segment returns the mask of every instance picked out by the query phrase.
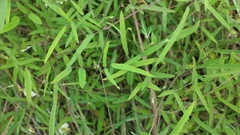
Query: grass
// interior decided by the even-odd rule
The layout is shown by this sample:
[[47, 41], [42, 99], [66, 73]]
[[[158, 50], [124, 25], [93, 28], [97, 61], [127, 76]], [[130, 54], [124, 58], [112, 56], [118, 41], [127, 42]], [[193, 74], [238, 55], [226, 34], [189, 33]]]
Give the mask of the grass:
[[193, 1], [185, 0], [177, 1], [127, 0], [117, 1], [113, 0], [103, 1], [80, 0], [76, 1], [37, 0], [35, 1], [25, 0], [14, 3], [9, 0], [1, 0], [0, 5], [1, 11], [0, 32], [0, 134], [36, 134], [63, 135], [67, 134], [90, 135], [96, 134], [117, 135], [158, 135], [211, 134], [218, 135], [223, 134], [236, 135], [240, 134], [240, 120], [239, 83], [240, 53], [239, 49], [240, 13], [239, 1], [197, 0]]

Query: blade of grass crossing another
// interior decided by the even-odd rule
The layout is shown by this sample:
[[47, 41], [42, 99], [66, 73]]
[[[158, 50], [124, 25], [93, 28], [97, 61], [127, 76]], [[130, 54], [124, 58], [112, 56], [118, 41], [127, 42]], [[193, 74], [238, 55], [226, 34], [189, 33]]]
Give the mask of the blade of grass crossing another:
[[136, 73], [137, 73], [150, 77], [155, 77], [153, 75], [148, 72], [145, 71], [141, 69], [131, 66], [132, 65], [122, 64], [113, 63], [110, 65], [114, 68], [123, 70], [130, 71]]
[[229, 30], [230, 30], [231, 27], [230, 26], [222, 17], [209, 3], [208, 7], [209, 11], [215, 16], [217, 20]]
[[123, 13], [122, 12], [121, 10], [120, 17], [120, 30], [121, 40], [123, 48], [124, 51], [127, 56], [128, 56], [128, 48], [126, 36], [125, 22]]
[[75, 8], [79, 13], [80, 15], [84, 15], [84, 13], [80, 7], [77, 5], [79, 4], [77, 4], [73, 1], [71, 0], [71, 2]]
[[60, 31], [57, 36], [52, 43], [48, 51], [44, 60], [44, 62], [45, 64], [48, 60], [53, 51], [61, 38], [64, 33], [66, 29], [66, 26], [63, 26], [63, 27]]
[[51, 83], [52, 84], [57, 83], [62, 79], [71, 73], [72, 69], [71, 67], [67, 67], [67, 68], [58, 74]]
[[78, 48], [76, 52], [74, 54], [67, 66], [67, 67], [71, 67], [72, 64], [76, 61], [79, 56], [89, 43], [92, 39], [94, 36], [94, 34], [89, 34], [91, 35], [87, 35], [83, 42], [81, 44]]
[[60, 89], [57, 84], [54, 84], [53, 89], [53, 104], [50, 115], [49, 126], [49, 135], [54, 135], [55, 133], [55, 125], [56, 119], [55, 121], [56, 117], [57, 102], [58, 96], [58, 89]]
[[129, 97], [128, 100], [130, 100], [141, 90], [142, 84], [143, 83], [139, 83], [132, 92]]
[[106, 75], [109, 81], [120, 90], [120, 87], [118, 86], [113, 78], [109, 72], [107, 68], [104, 68], [104, 72]]
[[176, 135], [180, 134], [180, 133], [188, 119], [189, 119], [189, 117], [191, 114], [194, 107], [196, 103], [197, 102], [193, 102], [184, 113], [182, 117], [173, 130], [170, 134], [171, 135]]
[[26, 66], [24, 75], [25, 79], [25, 83], [24, 81], [26, 96], [28, 104], [29, 103], [33, 100], [31, 99], [32, 97], [32, 85], [31, 74], [27, 67]]
[[179, 36], [179, 35], [181, 32], [184, 26], [184, 24], [186, 20], [189, 13], [189, 7], [187, 7], [180, 22], [175, 31], [174, 31], [172, 36], [167, 44], [164, 48], [159, 57], [155, 65], [153, 66], [156, 66], [163, 60], [165, 56], [172, 46]]
[[198, 118], [194, 116], [193, 118], [198, 125], [199, 125], [207, 131], [213, 135], [219, 135], [216, 131], [207, 125]]

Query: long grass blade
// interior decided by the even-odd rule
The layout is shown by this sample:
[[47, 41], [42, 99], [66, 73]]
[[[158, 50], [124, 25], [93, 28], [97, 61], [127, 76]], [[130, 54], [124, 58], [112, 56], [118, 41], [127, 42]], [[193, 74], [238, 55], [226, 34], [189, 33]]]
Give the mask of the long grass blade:
[[184, 24], [186, 20], [189, 13], [189, 7], [187, 7], [180, 22], [175, 31], [174, 31], [172, 36], [167, 44], [164, 48], [159, 57], [155, 65], [153, 66], [156, 66], [163, 60], [165, 56], [172, 46], [177, 39], [182, 30], [184, 26]]
[[171, 135], [176, 135], [180, 134], [180, 133], [188, 119], [189, 119], [189, 117], [191, 114], [194, 107], [196, 103], [197, 102], [193, 102], [184, 113], [182, 117], [173, 130], [170, 134]]

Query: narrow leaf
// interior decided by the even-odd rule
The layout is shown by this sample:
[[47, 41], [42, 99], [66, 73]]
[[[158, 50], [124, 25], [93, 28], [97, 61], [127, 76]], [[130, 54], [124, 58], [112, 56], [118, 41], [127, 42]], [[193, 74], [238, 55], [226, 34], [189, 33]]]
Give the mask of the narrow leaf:
[[113, 78], [109, 72], [107, 68], [104, 68], [104, 72], [106, 75], [109, 81], [119, 89], [121, 88], [118, 86]]
[[53, 51], [58, 43], [60, 39], [64, 33], [66, 29], [66, 26], [64, 26], [58, 34], [57, 36], [52, 43], [48, 51], [44, 60], [44, 63], [46, 63]]
[[142, 83], [139, 83], [132, 92], [129, 97], [128, 100], [131, 100], [141, 89]]
[[80, 15], [84, 15], [84, 13], [81, 8], [80, 8], [78, 4], [77, 4], [73, 1], [71, 0], [71, 2], [76, 9], [79, 13]]
[[119, 64], [113, 63], [110, 65], [114, 68], [123, 70], [130, 71], [136, 73], [137, 73], [150, 77], [155, 77], [153, 75], [148, 72], [145, 71], [141, 69], [134, 67], [130, 65], [124, 64]]
[[103, 56], [103, 67], [106, 67], [107, 65], [107, 56], [109, 45], [110, 42], [108, 41], [104, 47]]
[[53, 89], [53, 103], [50, 115], [49, 126], [49, 135], [54, 135], [55, 133], [55, 129], [56, 115], [57, 105], [58, 93], [58, 89], [61, 89], [56, 85], [58, 84], [54, 84]]
[[28, 18], [36, 24], [40, 24], [41, 26], [42, 22], [41, 20], [36, 14], [32, 13], [29, 13], [28, 16]]
[[51, 83], [52, 84], [57, 83], [62, 79], [71, 73], [72, 69], [71, 67], [67, 67], [66, 69], [61, 72], [61, 73], [57, 75]]
[[126, 34], [125, 22], [124, 17], [122, 12], [121, 10], [120, 17], [120, 29], [121, 41], [123, 49], [126, 55], [128, 56], [128, 48]]
[[206, 28], [202, 26], [201, 29], [207, 36], [209, 39], [216, 43], [217, 43], [216, 39], [214, 37]]
[[180, 134], [180, 133], [188, 119], [189, 119], [189, 117], [191, 114], [194, 107], [196, 103], [197, 102], [193, 102], [184, 113], [182, 117], [173, 130], [170, 134], [171, 135], [176, 135]]
[[163, 92], [157, 97], [162, 97], [176, 93], [175, 92], [175, 90], [168, 90]]
[[208, 8], [211, 13], [215, 16], [217, 20], [229, 30], [230, 30], [231, 27], [230, 26], [222, 17], [210, 4], [208, 4]]
[[77, 43], [79, 43], [78, 34], [77, 33], [77, 29], [74, 23], [72, 22], [71, 21], [71, 26], [73, 35]]
[[189, 7], [187, 7], [180, 22], [175, 31], [174, 31], [172, 36], [167, 44], [164, 48], [157, 61], [155, 65], [156, 66], [163, 60], [165, 56], [168, 52], [178, 37], [182, 30], [184, 26], [184, 24], [186, 20], [189, 13]]
[[84, 68], [79, 68], [78, 73], [79, 84], [82, 89], [83, 89], [86, 83], [86, 72]]
[[29, 70], [27, 69], [29, 68], [25, 68], [24, 78], [25, 78], [24, 84], [25, 88], [26, 96], [28, 104], [29, 103], [33, 100], [31, 99], [32, 97], [32, 83], [31, 74]]
[[94, 34], [89, 34], [91, 35], [87, 35], [83, 42], [81, 44], [78, 48], [76, 52], [74, 54], [67, 66], [70, 67], [71, 67], [72, 64], [76, 61], [79, 56], [79, 54], [80, 56], [82, 52], [87, 46], [94, 36]]

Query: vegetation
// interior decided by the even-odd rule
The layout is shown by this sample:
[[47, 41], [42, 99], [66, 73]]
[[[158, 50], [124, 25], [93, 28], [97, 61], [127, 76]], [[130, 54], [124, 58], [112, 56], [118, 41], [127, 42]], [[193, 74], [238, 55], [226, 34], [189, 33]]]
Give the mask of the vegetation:
[[239, 84], [240, 62], [239, 37], [240, 25], [240, 3], [236, 0], [144, 0], [67, 0], [63, 1], [49, 0], [23, 0], [19, 1], [1, 0], [0, 5], [0, 100], [0, 133], [8, 135], [13, 134], [63, 135], [67, 134], [90, 135], [96, 134], [113, 135], [144, 135], [211, 134], [218, 135], [222, 134], [235, 135], [240, 135], [240, 89]]

